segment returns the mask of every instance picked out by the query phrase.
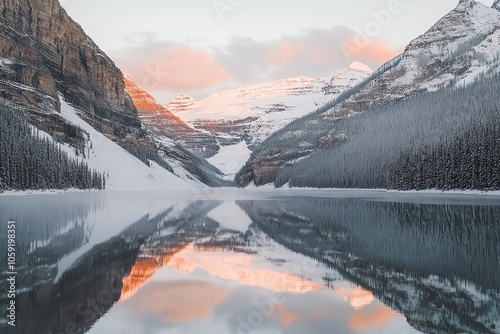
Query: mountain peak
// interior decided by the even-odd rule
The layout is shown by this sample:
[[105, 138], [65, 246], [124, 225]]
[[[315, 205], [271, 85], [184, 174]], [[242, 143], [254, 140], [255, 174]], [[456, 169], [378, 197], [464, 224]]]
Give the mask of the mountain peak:
[[458, 5], [456, 9], [460, 11], [464, 11], [467, 13], [469, 12], [467, 11], [479, 5], [482, 7], [487, 7], [482, 3], [478, 2], [475, 0], [459, 0], [459, 1]]
[[500, 11], [500, 0], [495, 0], [492, 6], [492, 8], [496, 9]]
[[474, 0], [459, 0], [459, 6], [462, 5], [476, 4], [476, 1]]
[[171, 110], [172, 112], [177, 113], [188, 111], [192, 109], [195, 102], [195, 101], [191, 96], [184, 94], [177, 97], [167, 105], [167, 108]]
[[[472, 13], [469, 11], [474, 10], [483, 10], [490, 7], [485, 5], [481, 2], [479, 2], [475, 0], [458, 0], [458, 5], [456, 9], [457, 10], [461, 12], [466, 12], [464, 13], [468, 14]], [[492, 8], [495, 8], [495, 4], [493, 4]], [[498, 6], [498, 0], [495, 0]]]
[[368, 66], [360, 62], [355, 61], [346, 69], [351, 71], [368, 72], [373, 72], [371, 68]]
[[125, 84], [125, 90], [131, 98], [139, 113], [139, 117], [144, 116], [144, 113], [150, 114], [154, 114], [164, 109], [164, 107], [162, 106], [145, 90], [129, 75], [123, 72], [123, 76]]

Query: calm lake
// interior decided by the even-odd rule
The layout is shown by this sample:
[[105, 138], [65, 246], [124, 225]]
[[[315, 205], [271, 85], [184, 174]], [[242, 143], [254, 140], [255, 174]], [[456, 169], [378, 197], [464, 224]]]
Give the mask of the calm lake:
[[[0, 333], [88, 333], [97, 334], [120, 333], [271, 333], [371, 333], [500, 333], [500, 197], [484, 195], [405, 194], [384, 192], [299, 190], [293, 191], [212, 189], [193, 192], [116, 192], [0, 197], [1, 279], [0, 302]], [[16, 222], [16, 327], [7, 325], [8, 286], [7, 223], [10, 219]]]

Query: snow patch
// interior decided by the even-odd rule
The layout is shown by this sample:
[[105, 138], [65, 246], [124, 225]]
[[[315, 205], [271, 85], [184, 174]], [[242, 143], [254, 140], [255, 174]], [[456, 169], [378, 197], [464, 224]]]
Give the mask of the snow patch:
[[226, 178], [233, 180], [235, 174], [242, 168], [249, 159], [252, 152], [244, 141], [240, 143], [235, 145], [222, 147], [218, 153], [214, 156], [206, 160], [215, 167], [216, 167], [225, 174]]
[[6, 66], [11, 65], [14, 63], [9, 59], [0, 57], [0, 66]]
[[355, 61], [347, 68], [348, 71], [352, 71], [367, 72], [371, 73], [373, 72], [371, 68], [368, 66], [362, 63]]

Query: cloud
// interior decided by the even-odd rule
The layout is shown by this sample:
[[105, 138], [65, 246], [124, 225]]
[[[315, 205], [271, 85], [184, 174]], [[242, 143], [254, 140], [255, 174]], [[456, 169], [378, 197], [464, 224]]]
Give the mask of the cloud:
[[374, 310], [364, 310], [360, 312], [355, 313], [350, 316], [349, 321], [350, 328], [354, 331], [361, 331], [371, 329], [371, 330], [380, 328], [384, 328], [395, 316], [395, 312], [389, 308], [385, 306], [380, 305]]
[[206, 318], [212, 313], [213, 309], [223, 301], [230, 293], [229, 289], [209, 283], [192, 281], [181, 281], [170, 283], [152, 283], [143, 287], [134, 298], [127, 302], [133, 309], [136, 317], [146, 317], [151, 314], [166, 324], [178, 324]]
[[292, 325], [292, 324], [296, 322], [300, 322], [300, 319], [298, 315], [289, 310], [288, 306], [284, 304], [279, 304], [281, 305], [277, 305], [272, 316], [274, 318], [278, 320], [282, 327], [288, 327]]
[[192, 48], [186, 45], [170, 42], [159, 42], [152, 38], [143, 39], [143, 44], [137, 44], [116, 53], [113, 58], [121, 69], [132, 76], [141, 86], [150, 91], [166, 91], [180, 93], [211, 88], [219, 84], [230, 81], [231, 77], [227, 71], [214, 60], [210, 53]]
[[280, 66], [284, 66], [291, 62], [298, 55], [300, 51], [299, 49], [286, 42], [283, 42], [274, 50], [267, 54], [267, 58], [270, 63], [274, 65]]
[[284, 35], [273, 41], [257, 41], [248, 37], [234, 37], [224, 46], [205, 51], [189, 46], [189, 42], [182, 44], [170, 41], [159, 41], [158, 36], [153, 33], [145, 33], [127, 38], [130, 46], [112, 55], [119, 67], [132, 76], [139, 84], [158, 97], [163, 97], [162, 102], [167, 103], [178, 94], [186, 93], [198, 98], [206, 97], [209, 93], [225, 89], [279, 79], [298, 76], [319, 77], [328, 77], [355, 61], [360, 61], [375, 69], [404, 50], [400, 48], [393, 48], [379, 38], [364, 38], [354, 31], [344, 26], [336, 26], [329, 29], [303, 29], [294, 35]]
[[356, 32], [343, 26], [336, 26], [330, 29], [304, 29], [294, 35], [285, 35], [276, 41], [258, 42], [249, 38], [236, 37], [225, 47], [215, 51], [215, 58], [218, 63], [222, 64], [234, 79], [243, 84], [248, 84], [268, 80], [297, 76], [322, 77], [333, 75], [337, 71], [346, 67], [354, 61], [360, 61], [375, 69], [401, 52], [402, 48], [392, 48], [383, 41], [377, 38], [369, 39], [360, 43]]
[[365, 45], [360, 45], [356, 39], [351, 39], [343, 44], [342, 47], [345, 54], [346, 59], [360, 61], [368, 64], [372, 64], [371, 67], [375, 69], [377, 67], [389, 60], [393, 58], [404, 51], [404, 47], [396, 48], [390, 48], [387, 44], [383, 42], [378, 40], [374, 40], [369, 42]]

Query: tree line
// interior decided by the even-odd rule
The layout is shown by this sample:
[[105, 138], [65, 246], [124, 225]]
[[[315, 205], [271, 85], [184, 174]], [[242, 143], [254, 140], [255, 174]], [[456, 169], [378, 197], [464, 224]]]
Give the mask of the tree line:
[[6, 106], [0, 106], [0, 192], [10, 190], [51, 189], [66, 189], [70, 188], [83, 189], [105, 189], [106, 179], [104, 174], [89, 168], [86, 162], [71, 157], [61, 149], [59, 144], [50, 139], [40, 136], [35, 128], [29, 124], [22, 114], [13, 110]]
[[[500, 100], [496, 97], [500, 87], [500, 74], [481, 78], [472, 84], [458, 88], [446, 89], [430, 93], [425, 93], [413, 98], [351, 116], [332, 125], [320, 134], [312, 132], [301, 136], [299, 140], [317, 144], [325, 136], [342, 136], [345, 140], [333, 146], [319, 149], [310, 156], [279, 172], [275, 180], [275, 186], [280, 187], [286, 184], [296, 187], [343, 188], [377, 188], [405, 190], [416, 189], [500, 190]], [[294, 142], [295, 148], [301, 143]]]

